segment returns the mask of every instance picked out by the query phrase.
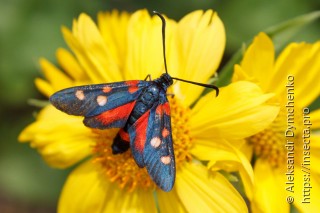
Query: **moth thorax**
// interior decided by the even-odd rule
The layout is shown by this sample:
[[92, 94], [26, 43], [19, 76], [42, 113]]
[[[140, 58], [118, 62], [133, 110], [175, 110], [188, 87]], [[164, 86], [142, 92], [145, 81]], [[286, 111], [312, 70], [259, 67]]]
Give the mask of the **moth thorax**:
[[173, 84], [173, 80], [169, 74], [165, 73], [161, 75], [160, 78], [156, 79], [155, 82], [161, 86], [164, 90], [168, 90], [166, 89]]
[[[143, 107], [147, 108], [142, 112], [144, 112], [153, 106], [154, 102], [158, 100], [159, 96], [159, 87], [156, 85], [151, 85], [151, 86], [147, 88], [141, 96], [140, 100], [146, 106]], [[139, 102], [140, 102], [139, 100], [137, 104], [137, 106]], [[135, 108], [136, 110], [136, 107]]]

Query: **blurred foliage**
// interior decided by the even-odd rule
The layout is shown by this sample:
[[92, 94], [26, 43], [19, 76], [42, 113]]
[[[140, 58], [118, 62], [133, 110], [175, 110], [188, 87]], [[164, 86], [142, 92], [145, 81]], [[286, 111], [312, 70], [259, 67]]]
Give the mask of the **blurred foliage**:
[[[38, 153], [27, 145], [17, 143], [17, 136], [23, 128], [34, 120], [32, 113], [40, 110], [27, 104], [28, 98], [36, 98], [45, 99], [35, 88], [33, 82], [35, 77], [40, 77], [41, 73], [38, 64], [38, 58], [44, 57], [55, 63], [55, 52], [58, 47], [66, 47], [59, 28], [63, 25], [71, 27], [72, 19], [78, 16], [81, 12], [85, 12], [95, 18], [98, 11], [115, 9], [124, 10], [132, 12], [138, 9], [147, 8], [151, 11], [155, 9], [177, 20], [187, 13], [196, 9], [207, 9], [211, 8], [217, 11], [225, 25], [227, 34], [227, 46], [223, 64], [230, 59], [232, 53], [239, 49], [244, 41], [248, 41], [259, 32], [286, 20], [320, 9], [320, 4], [319, 0], [302, 1], [298, 0], [244, 0], [240, 1], [236, 0], [177, 0], [173, 1], [125, 0], [0, 0], [0, 93], [1, 97], [0, 112], [1, 121], [0, 126], [0, 212], [39, 212], [54, 212], [57, 200], [68, 171], [55, 170], [48, 167], [42, 160]], [[320, 31], [319, 20], [307, 26], [301, 31], [290, 39], [290, 41], [304, 41], [313, 42], [319, 39]]]

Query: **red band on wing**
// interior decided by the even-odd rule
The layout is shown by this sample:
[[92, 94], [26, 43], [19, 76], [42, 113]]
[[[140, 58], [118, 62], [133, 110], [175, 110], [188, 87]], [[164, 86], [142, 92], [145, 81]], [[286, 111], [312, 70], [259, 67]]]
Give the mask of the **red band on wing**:
[[167, 102], [162, 105], [163, 107], [164, 112], [166, 115], [170, 115], [170, 109], [169, 102]]
[[148, 111], [140, 117], [139, 120], [141, 120], [141, 121], [137, 127], [136, 125], [136, 136], [134, 144], [135, 144], [135, 149], [139, 151], [140, 153], [144, 153], [143, 152], [145, 146], [147, 133], [148, 124], [148, 120], [150, 112], [151, 111]]
[[135, 104], [135, 101], [131, 102], [113, 109], [104, 112], [96, 117], [98, 121], [105, 125], [108, 125], [118, 120], [122, 120], [125, 119], [127, 120]]
[[159, 114], [157, 115], [162, 116], [164, 112], [166, 115], [170, 115], [170, 107], [168, 102], [167, 102], [161, 105], [157, 106], [156, 110], [156, 114]]
[[120, 129], [119, 134], [122, 140], [127, 141], [125, 142], [130, 142], [130, 139], [129, 134], [122, 129]]
[[162, 108], [163, 105], [158, 105], [156, 109], [156, 114], [160, 116], [162, 116], [163, 113]]
[[130, 86], [128, 89], [129, 93], [131, 93], [131, 94], [135, 92], [139, 89], [138, 86]]
[[138, 80], [129, 80], [131, 81], [126, 81], [125, 84], [129, 86], [137, 86], [140, 81]]

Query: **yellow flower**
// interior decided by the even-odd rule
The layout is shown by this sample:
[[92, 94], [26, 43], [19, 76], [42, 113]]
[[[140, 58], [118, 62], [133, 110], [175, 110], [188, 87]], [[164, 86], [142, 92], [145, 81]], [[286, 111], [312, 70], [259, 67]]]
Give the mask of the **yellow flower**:
[[[41, 110], [36, 121], [27, 127], [19, 136], [19, 141], [28, 142], [39, 151], [49, 165], [59, 168], [66, 168], [86, 159], [71, 173], [66, 182], [61, 195], [58, 208], [59, 212], [111, 212], [116, 211], [156, 212], [158, 208], [162, 212], [247, 212], [246, 204], [238, 192], [219, 171], [223, 169], [227, 171], [239, 171], [247, 192], [252, 190], [252, 171], [250, 165], [242, 153], [228, 143], [227, 140], [239, 140], [259, 132], [272, 122], [279, 108], [265, 103], [273, 96], [262, 92], [258, 86], [249, 82], [238, 82], [221, 89], [218, 99], [212, 91], [205, 96], [191, 109], [190, 105], [198, 98], [204, 88], [176, 81], [169, 92], [175, 94], [174, 98], [170, 98], [170, 104], [172, 120], [172, 131], [177, 172], [175, 185], [172, 191], [167, 193], [157, 189], [145, 170], [137, 167], [130, 151], [114, 156], [111, 151], [111, 144], [116, 131], [112, 130], [101, 131], [88, 128], [83, 125], [81, 117], [70, 116], [59, 111], [50, 105]], [[72, 31], [62, 28], [64, 37], [73, 54], [63, 49], [57, 50], [57, 56], [61, 69], [56, 67], [43, 58], [40, 62], [46, 79], [36, 79], [36, 85], [41, 92], [48, 96], [58, 90], [76, 85], [111, 82], [136, 79], [144, 79], [149, 73], [154, 78], [160, 76], [164, 71], [161, 41], [161, 22], [158, 17], [150, 17], [146, 10], [140, 10], [131, 15], [115, 12], [98, 14], [98, 27], [87, 15], [82, 14], [74, 21]], [[215, 72], [220, 62], [225, 44], [225, 34], [223, 25], [217, 14], [210, 10], [192, 12], [178, 22], [167, 19], [167, 54], [169, 73], [174, 76], [199, 82], [206, 82]], [[210, 161], [207, 168], [201, 161]]]
[[320, 90], [320, 41], [314, 44], [300, 43], [291, 43], [282, 51], [276, 60], [272, 41], [266, 34], [260, 33], [249, 47], [246, 52], [240, 66], [236, 64], [233, 81], [248, 80], [257, 83], [265, 93], [274, 93], [275, 95], [271, 102], [280, 105], [280, 111], [277, 117], [269, 127], [248, 139], [246, 145], [243, 149], [250, 156], [255, 155], [254, 173], [255, 177], [254, 198], [252, 202], [252, 208], [254, 212], [289, 212], [289, 204], [292, 200], [289, 196], [294, 197], [294, 206], [303, 212], [320, 212], [320, 207], [316, 200], [320, 197], [319, 178], [320, 170], [318, 166], [320, 162], [320, 136], [310, 132], [313, 129], [320, 128], [320, 111], [311, 112], [308, 106], [319, 96]]

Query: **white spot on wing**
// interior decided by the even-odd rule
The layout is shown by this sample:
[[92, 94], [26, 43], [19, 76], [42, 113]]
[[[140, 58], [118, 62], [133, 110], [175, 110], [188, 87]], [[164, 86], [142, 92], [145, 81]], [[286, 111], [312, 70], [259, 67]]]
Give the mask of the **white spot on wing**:
[[171, 162], [171, 159], [169, 155], [167, 156], [163, 156], [161, 157], [161, 161], [162, 163], [167, 165], [168, 164]]
[[84, 100], [85, 98], [85, 96], [83, 90], [77, 90], [75, 94], [76, 98], [78, 98], [80, 100]]
[[156, 137], [152, 138], [150, 142], [151, 146], [155, 148], [159, 147], [160, 143], [161, 145], [161, 139], [159, 137]]
[[99, 95], [101, 96], [97, 96], [97, 102], [99, 106], [104, 106], [107, 102], [107, 97], [105, 96]]

